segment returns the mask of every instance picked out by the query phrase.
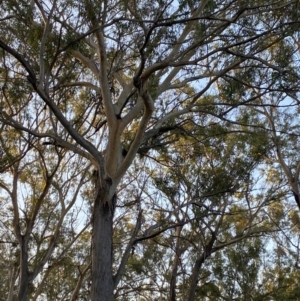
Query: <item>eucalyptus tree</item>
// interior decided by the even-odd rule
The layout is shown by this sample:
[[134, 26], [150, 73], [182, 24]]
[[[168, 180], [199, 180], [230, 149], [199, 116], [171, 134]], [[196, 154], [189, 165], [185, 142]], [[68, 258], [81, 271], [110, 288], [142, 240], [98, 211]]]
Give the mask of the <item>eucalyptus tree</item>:
[[279, 199], [274, 198], [265, 205], [261, 215], [264, 219], [265, 226], [271, 226], [272, 231], [267, 231], [260, 237], [241, 241], [222, 250], [215, 255], [210, 262], [208, 269], [211, 273], [211, 281], [213, 285], [208, 285], [201, 290], [201, 294], [209, 300], [257, 300], [261, 301], [274, 300], [295, 300], [299, 299], [299, 267], [297, 261], [299, 258], [299, 214], [295, 208], [294, 203], [290, 201], [287, 193]]
[[[2, 177], [0, 181], [1, 195], [1, 236], [4, 240], [0, 243], [7, 248], [2, 247], [2, 280], [5, 288], [1, 295], [9, 300], [26, 300], [27, 296], [32, 300], [36, 300], [39, 295], [43, 293], [44, 285], [53, 275], [57, 275], [57, 270], [64, 262], [64, 268], [69, 274], [71, 270], [74, 277], [68, 277], [68, 284], [55, 295], [52, 290], [52, 300], [61, 298], [64, 293], [68, 295], [70, 290], [74, 290], [81, 271], [90, 266], [90, 262], [85, 262], [85, 257], [81, 258], [75, 253], [78, 238], [86, 231], [90, 224], [81, 210], [83, 205], [79, 198], [87, 179], [88, 163], [77, 158], [72, 153], [69, 157], [62, 148], [50, 152], [33, 137], [3, 125], [1, 138], [2, 160]], [[10, 122], [23, 122], [23, 113], [19, 114], [17, 104], [10, 111]], [[39, 116], [35, 120], [25, 121], [30, 128], [34, 128], [39, 122]], [[2, 102], [3, 108], [9, 109], [11, 100], [6, 93], [6, 103]], [[52, 289], [50, 284], [47, 289]], [[66, 260], [71, 256], [72, 260]]]
[[[26, 1], [2, 0], [0, 18], [1, 77], [2, 85], [1, 104], [1, 123], [41, 142], [44, 147], [72, 152], [93, 165], [94, 202], [92, 210], [92, 232], [91, 300], [112, 300], [114, 290], [121, 281], [133, 242], [139, 236], [150, 237], [157, 228], [149, 226], [147, 233], [141, 234], [140, 229], [143, 219], [143, 209], [137, 211], [131, 238], [126, 246], [118, 267], [113, 265], [113, 222], [120, 184], [127, 179], [129, 170], [139, 154], [143, 157], [164, 147], [168, 147], [178, 139], [178, 132], [193, 136], [195, 127], [189, 128], [189, 120], [197, 125], [199, 118], [210, 116], [229, 122], [238, 122], [239, 106], [255, 102], [259, 96], [278, 91], [284, 92], [291, 77], [295, 78], [296, 69], [286, 67], [271, 59], [270, 54], [273, 49], [280, 49], [280, 42], [296, 36], [298, 25], [298, 1], [217, 1], [203, 0], [198, 2], [184, 1], [71, 1]], [[45, 126], [30, 127], [30, 119], [36, 120], [35, 106], [42, 109], [37, 112], [43, 115]], [[3, 107], [8, 91], [16, 93], [9, 109]], [[19, 123], [15, 116], [15, 109], [29, 120]], [[264, 79], [257, 80], [253, 70], [261, 74], [272, 73]], [[19, 299], [27, 299], [24, 293]], [[135, 163], [136, 169], [143, 168]]]
[[[141, 226], [141, 232], [145, 234], [134, 239], [126, 272], [115, 295], [120, 299], [140, 299], [175, 300], [195, 300], [205, 296], [204, 291], [211, 293], [215, 276], [210, 272], [212, 257], [222, 250], [243, 240], [257, 240], [261, 242], [260, 237], [274, 231], [274, 225], [263, 217], [262, 210], [278, 192], [277, 183], [266, 191], [256, 183], [260, 177], [256, 171], [261, 161], [268, 152], [270, 146], [266, 147], [253, 141], [262, 138], [262, 133], [240, 133], [223, 124], [212, 123], [206, 127], [198, 125], [193, 137], [181, 137], [170, 149], [148, 155], [144, 160], [153, 162], [145, 165], [150, 176], [139, 179], [140, 187], [145, 187], [140, 197], [143, 201], [144, 221]], [[118, 235], [116, 251], [118, 255], [122, 239], [129, 240], [124, 229], [129, 228], [134, 214], [128, 205], [137, 199], [136, 195], [128, 199], [129, 193], [120, 192], [119, 197], [125, 196], [127, 206], [125, 211], [116, 211], [128, 222], [122, 224], [122, 235]], [[146, 242], [144, 237], [149, 231], [149, 226], [154, 230]], [[262, 190], [260, 197], [252, 196], [258, 189]], [[148, 181], [147, 186], [142, 181]], [[251, 260], [253, 254], [249, 253]]]

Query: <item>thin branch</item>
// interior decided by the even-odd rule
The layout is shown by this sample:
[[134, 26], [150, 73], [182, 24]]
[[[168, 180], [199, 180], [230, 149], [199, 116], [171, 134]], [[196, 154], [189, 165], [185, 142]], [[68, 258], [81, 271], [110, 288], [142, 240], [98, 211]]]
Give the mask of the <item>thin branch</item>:
[[136, 242], [136, 237], [140, 229], [142, 220], [143, 210], [140, 210], [139, 214], [138, 215], [135, 228], [132, 233], [130, 240], [127, 245], [120, 264], [116, 274], [114, 277], [114, 288], [116, 289], [124, 273], [130, 254], [132, 248]]

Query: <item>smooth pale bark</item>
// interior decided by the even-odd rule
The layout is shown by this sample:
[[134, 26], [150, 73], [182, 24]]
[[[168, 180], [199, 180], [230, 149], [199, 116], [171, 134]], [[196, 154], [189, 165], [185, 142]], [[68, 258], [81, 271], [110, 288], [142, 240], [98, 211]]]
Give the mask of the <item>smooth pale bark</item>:
[[272, 130], [273, 139], [272, 139], [276, 149], [277, 159], [277, 160], [284, 172], [287, 178], [288, 182], [290, 186], [296, 203], [299, 209], [300, 209], [300, 195], [298, 183], [300, 170], [300, 162], [297, 164], [296, 171], [293, 173], [291, 169], [288, 165], [284, 159], [284, 156], [282, 155], [281, 144], [277, 135], [277, 132], [274, 119], [273, 112], [272, 110], [268, 111], [265, 107], [263, 112], [257, 109], [255, 110], [265, 115], [266, 116], [270, 126]]
[[17, 271], [17, 267], [16, 266], [12, 266], [14, 267], [11, 267], [10, 274], [9, 291], [7, 299], [7, 301], [13, 301], [14, 293], [13, 295], [14, 291], [14, 285]]
[[70, 299], [70, 301], [76, 301], [78, 298], [80, 289], [85, 278], [88, 271], [91, 267], [90, 263], [81, 273], [80, 271], [80, 276], [78, 280], [75, 288]]
[[99, 190], [95, 200], [93, 216], [92, 255], [92, 266], [91, 270], [92, 274], [91, 301], [113, 301], [113, 296], [114, 286], [112, 266], [112, 251], [113, 223], [114, 204], [115, 200], [113, 196], [111, 199], [107, 199], [109, 188], [107, 187]]

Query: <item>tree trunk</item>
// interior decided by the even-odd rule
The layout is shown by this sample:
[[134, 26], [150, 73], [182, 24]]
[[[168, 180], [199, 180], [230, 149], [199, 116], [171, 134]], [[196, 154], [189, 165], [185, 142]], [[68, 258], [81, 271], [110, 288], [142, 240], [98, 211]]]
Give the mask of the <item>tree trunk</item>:
[[108, 201], [106, 201], [109, 194], [104, 192], [108, 188], [100, 190], [95, 200], [93, 216], [93, 225], [92, 248], [92, 278], [91, 297], [91, 301], [113, 301], [113, 294], [114, 288], [112, 266], [112, 248], [113, 226], [113, 218], [115, 197], [113, 197]]
[[176, 301], [176, 284], [177, 276], [178, 266], [180, 263], [180, 258], [183, 251], [184, 250], [180, 248], [180, 236], [183, 226], [179, 226], [178, 228], [177, 226], [176, 233], [177, 238], [176, 240], [175, 255], [175, 259], [174, 259], [172, 271], [170, 283], [170, 301]]
[[189, 295], [187, 301], [194, 301], [195, 299], [195, 295], [198, 283], [198, 279], [200, 271], [205, 260], [211, 256], [213, 246], [216, 240], [216, 232], [214, 232], [208, 244], [204, 247], [204, 251], [200, 257], [196, 260], [192, 273], [191, 277], [191, 281]]
[[14, 287], [16, 275], [17, 269], [15, 266], [11, 266], [13, 267], [10, 267], [9, 290], [7, 301], [13, 301], [14, 293]]
[[28, 244], [27, 240], [23, 235], [22, 240], [22, 242], [20, 246], [21, 247], [20, 254], [20, 279], [18, 297], [18, 301], [26, 301], [27, 299], [28, 288], [30, 280], [29, 278], [28, 263]]

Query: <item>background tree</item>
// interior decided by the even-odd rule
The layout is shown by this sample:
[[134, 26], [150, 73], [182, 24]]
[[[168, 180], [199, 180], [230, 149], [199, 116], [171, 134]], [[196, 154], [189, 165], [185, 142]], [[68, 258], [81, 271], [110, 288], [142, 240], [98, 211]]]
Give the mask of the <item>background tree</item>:
[[[177, 230], [176, 239], [187, 230], [187, 218], [194, 218], [199, 213], [200, 225], [195, 223], [197, 237], [202, 237], [198, 247], [200, 254], [213, 247], [217, 233], [225, 221], [226, 208], [240, 198], [244, 201], [237, 204], [235, 212], [247, 210], [248, 224], [237, 219], [235, 228], [228, 232], [229, 240], [255, 226], [261, 209], [270, 200], [270, 196], [281, 191], [278, 187], [261, 188], [262, 201], [252, 192], [255, 169], [267, 154], [270, 140], [264, 138], [265, 121], [246, 109], [250, 106], [259, 107], [261, 98], [267, 99], [274, 94], [297, 97], [298, 76], [294, 61], [298, 46], [289, 42], [297, 38], [298, 20], [298, 1], [255, 1], [250, 4], [243, 1], [170, 1], [126, 2], [110, 1], [55, 1], [44, 2], [36, 0], [31, 2], [10, 0], [2, 2], [0, 39], [2, 92], [1, 97], [1, 121], [8, 137], [11, 128], [27, 139], [41, 153], [56, 154], [54, 162], [50, 167], [42, 162], [47, 185], [40, 190], [50, 189], [52, 180], [61, 163], [60, 153], [77, 161], [73, 164], [68, 161], [66, 169], [85, 180], [82, 165], [92, 164], [95, 171], [90, 179], [94, 188], [92, 209], [91, 300], [112, 300], [114, 291], [120, 284], [134, 244], [157, 236], [173, 228]], [[227, 137], [227, 130], [248, 133], [247, 139], [242, 135], [232, 136], [242, 142], [208, 139], [208, 144], [201, 155], [206, 165], [189, 165], [199, 169], [199, 177], [192, 175], [197, 184], [194, 193], [184, 182], [191, 203], [183, 214], [182, 200], [174, 192], [175, 187], [180, 191], [182, 183], [166, 176], [162, 167], [156, 176], [150, 165], [166, 164], [157, 158], [158, 153], [181, 168], [181, 163], [176, 156], [175, 148], [188, 137], [193, 137], [196, 142], [202, 129], [216, 130], [217, 134]], [[189, 301], [194, 299], [201, 263], [201, 256], [191, 257], [192, 267], [186, 272], [190, 281]], [[165, 195], [168, 188], [168, 203], [154, 203], [144, 183], [147, 177], [153, 178], [155, 189], [160, 189]], [[142, 176], [140, 188], [129, 205], [126, 201], [129, 195], [120, 200], [123, 189], [136, 179], [137, 174]], [[113, 237], [119, 243], [122, 232], [113, 230], [113, 219], [121, 225], [127, 227], [127, 245], [113, 251]], [[76, 188], [64, 195], [62, 185], [52, 186], [62, 194], [64, 203], [76, 196]], [[224, 212], [207, 222], [200, 213], [207, 205], [210, 212]], [[151, 205], [162, 207], [160, 215], [156, 209], [145, 214], [146, 201], [142, 202], [147, 192]], [[127, 209], [138, 204], [138, 209], [129, 216], [114, 209], [121, 205]], [[193, 204], [197, 192], [205, 193], [197, 198], [212, 196], [198, 206]], [[26, 300], [28, 286], [26, 282], [19, 292], [19, 300]], [[171, 281], [170, 296], [176, 291], [176, 276], [166, 279]], [[20, 171], [16, 161], [13, 179], [18, 183]], [[23, 255], [22, 232], [15, 231]], [[50, 206], [52, 202], [43, 198], [38, 206]], [[235, 153], [235, 158], [231, 160], [224, 149]], [[141, 166], [145, 157], [149, 159], [146, 166]], [[188, 170], [177, 170], [189, 177]], [[66, 215], [63, 205], [59, 217]], [[15, 220], [18, 224], [17, 211], [15, 205]], [[294, 56], [288, 61], [286, 53]], [[29, 230], [28, 240], [34, 237]], [[258, 135], [253, 135], [254, 129], [258, 129]], [[175, 257], [174, 274], [177, 270]], [[164, 212], [170, 210], [167, 217]]]
[[[15, 147], [9, 147], [12, 156], [23, 157], [17, 161], [12, 157], [13, 164], [9, 163], [10, 167], [3, 173], [3, 178], [0, 183], [2, 195], [3, 215], [1, 231], [3, 242], [9, 249], [3, 255], [3, 263], [7, 267], [2, 271], [7, 278], [6, 288], [9, 287], [8, 300], [13, 300], [17, 294], [19, 299], [26, 298], [27, 294], [32, 300], [36, 299], [34, 295], [43, 291], [42, 286], [49, 276], [59, 274], [55, 270], [63, 263], [64, 269], [69, 272], [72, 268], [76, 273], [75, 258], [69, 263], [67, 257], [73, 258], [76, 254], [73, 249], [76, 241], [89, 225], [83, 213], [79, 213], [84, 205], [78, 199], [79, 193], [86, 181], [86, 171], [75, 169], [78, 163], [82, 168], [82, 162], [74, 163], [72, 157], [66, 159], [62, 153], [43, 153], [43, 150], [38, 150], [39, 146], [25, 143], [21, 137], [18, 142], [17, 135], [14, 137]], [[80, 266], [89, 265], [89, 261], [84, 264], [84, 258], [77, 257], [77, 264], [80, 272]], [[58, 299], [51, 291], [52, 300]], [[72, 170], [64, 164], [73, 164]], [[64, 290], [60, 289], [58, 296], [62, 296]], [[76, 281], [67, 292], [74, 289]], [[81, 223], [82, 230], [78, 231], [78, 227]], [[40, 274], [41, 281], [35, 278]], [[79, 277], [74, 275], [73, 282]], [[6, 147], [10, 146], [6, 141]], [[18, 255], [17, 246], [20, 250]], [[35, 280], [36, 286], [32, 285]]]

